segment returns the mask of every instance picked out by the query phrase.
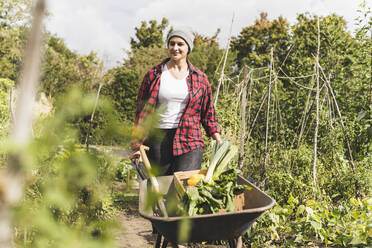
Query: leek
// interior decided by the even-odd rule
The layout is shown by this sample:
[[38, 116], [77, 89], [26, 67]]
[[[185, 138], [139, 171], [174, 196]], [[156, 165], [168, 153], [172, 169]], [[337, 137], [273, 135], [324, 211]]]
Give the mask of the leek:
[[228, 164], [234, 157], [237, 153], [238, 152], [238, 148], [236, 146], [232, 145], [230, 145], [228, 150], [222, 160], [220, 161], [213, 174], [213, 180], [217, 180], [221, 174], [225, 171]]
[[233, 145], [231, 145], [229, 141], [222, 141], [217, 143], [217, 142], [213, 140], [212, 143], [212, 151], [211, 160], [209, 161], [209, 165], [205, 181], [210, 184], [219, 177], [219, 176], [225, 169], [227, 165], [237, 152], [237, 147]]

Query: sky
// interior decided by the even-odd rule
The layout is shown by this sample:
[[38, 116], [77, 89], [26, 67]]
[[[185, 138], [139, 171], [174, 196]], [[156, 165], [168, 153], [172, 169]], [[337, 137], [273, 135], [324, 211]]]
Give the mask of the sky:
[[[46, 0], [49, 13], [46, 23], [47, 30], [59, 37], [64, 39], [69, 49], [82, 54], [87, 54], [93, 50], [105, 63], [107, 69], [121, 64], [130, 46], [130, 38], [135, 36], [135, 27], [139, 27], [142, 21], [156, 20], [160, 22], [163, 17], [167, 17], [171, 26], [189, 26], [194, 31], [204, 35], [211, 36], [220, 28], [219, 42], [223, 45], [227, 43], [230, 33], [230, 26], [232, 36], [237, 36], [242, 28], [253, 24], [261, 12], [267, 12], [270, 21], [282, 15], [291, 24], [295, 23], [298, 14], [307, 12], [321, 16], [325, 16], [334, 13], [345, 18], [348, 25], [348, 29], [352, 31], [355, 23], [354, 19], [359, 15], [357, 11], [363, 0], [187, 0], [62, 0]], [[367, 0], [367, 6], [371, 8], [371, 1]]]

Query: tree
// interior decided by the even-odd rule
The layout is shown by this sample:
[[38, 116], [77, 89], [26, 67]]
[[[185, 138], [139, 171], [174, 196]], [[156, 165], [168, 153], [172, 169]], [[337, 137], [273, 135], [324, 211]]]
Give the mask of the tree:
[[23, 0], [1, 0], [0, 3], [0, 25], [4, 26], [5, 25], [14, 25], [25, 24], [29, 23], [30, 13], [31, 1]]
[[87, 55], [80, 55], [67, 48], [63, 40], [50, 34], [46, 39], [44, 64], [42, 70], [42, 86], [41, 90], [45, 92], [50, 97], [54, 97], [65, 92], [73, 86], [78, 86], [86, 92], [90, 92], [95, 86], [96, 77], [95, 72], [99, 66], [100, 60], [97, 55], [93, 52]]
[[128, 54], [129, 58], [125, 60], [123, 66], [117, 67], [107, 72], [113, 75], [113, 82], [102, 90], [102, 94], [111, 97], [118, 113], [122, 120], [134, 120], [137, 93], [142, 80], [148, 69], [157, 64], [167, 57], [167, 51], [165, 48], [155, 47], [141, 47], [134, 50]]
[[147, 47], [163, 47], [164, 43], [163, 39], [165, 30], [168, 26], [168, 21], [166, 18], [162, 18], [161, 23], [159, 24], [158, 25], [156, 20], [151, 20], [147, 23], [146, 21], [142, 21], [140, 27], [135, 27], [136, 32], [135, 33], [136, 38], [131, 38], [130, 45], [131, 43], [131, 49], [137, 49], [142, 47], [146, 48]]
[[21, 63], [22, 49], [24, 46], [25, 36], [26, 32], [25, 28], [21, 27], [15, 26], [0, 25], [0, 78], [8, 78], [16, 82], [17, 77], [17, 73], [19, 69]]
[[232, 39], [232, 50], [237, 52], [237, 62], [240, 68], [245, 64], [253, 68], [264, 67], [268, 67], [270, 63], [270, 51], [272, 47], [274, 50], [274, 58], [278, 61], [283, 61], [289, 49], [289, 25], [286, 19], [282, 17], [272, 21], [269, 21], [266, 13], [260, 13], [260, 19], [256, 20], [254, 25], [243, 28], [239, 35]]
[[[210, 82], [213, 90], [217, 87], [217, 81], [220, 75], [222, 67], [222, 62], [224, 54], [224, 50], [220, 48], [217, 40], [220, 30], [218, 29], [215, 34], [211, 37], [204, 36], [195, 32], [194, 46], [193, 51], [190, 53], [189, 58], [192, 63], [207, 75]], [[233, 65], [236, 57], [235, 53], [229, 53], [227, 59], [225, 70], [225, 74], [230, 75], [233, 70]]]
[[[346, 117], [351, 121], [355, 119], [357, 114], [362, 111], [367, 111], [368, 95], [360, 92], [367, 92], [369, 87], [366, 75], [359, 72], [365, 69], [369, 59], [360, 54], [365, 54], [368, 49], [368, 43], [363, 46], [346, 30], [346, 23], [343, 18], [333, 14], [325, 17], [319, 17], [320, 33], [320, 51], [319, 63], [322, 68], [321, 77], [323, 81], [328, 79], [335, 93], [336, 97], [341, 113], [345, 113]], [[291, 52], [286, 62], [282, 67], [283, 72], [288, 76], [310, 75], [314, 73], [314, 57], [316, 53], [317, 45], [317, 16], [306, 14], [300, 14], [297, 18], [297, 23], [292, 27]], [[306, 97], [309, 91], [301, 90], [288, 79], [283, 79], [283, 84], [287, 91], [287, 95], [288, 99], [297, 99], [285, 108], [293, 113], [299, 113], [303, 112], [302, 106], [304, 106]], [[329, 116], [331, 122], [337, 121], [338, 116], [332, 99], [328, 102], [330, 111]], [[293, 128], [299, 124], [296, 120], [300, 120], [301, 116], [294, 116], [290, 117], [286, 115], [286, 122]], [[308, 78], [297, 79], [297, 84], [312, 88], [311, 80]], [[330, 99], [330, 92], [323, 94], [322, 99]]]

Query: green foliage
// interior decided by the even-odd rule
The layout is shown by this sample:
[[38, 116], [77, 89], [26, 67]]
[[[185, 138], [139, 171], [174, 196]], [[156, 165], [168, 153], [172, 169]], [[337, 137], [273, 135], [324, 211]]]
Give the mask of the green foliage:
[[7, 135], [9, 130], [10, 124], [10, 105], [9, 107], [10, 91], [11, 87], [14, 87], [14, 82], [11, 80], [7, 78], [0, 78], [0, 140], [3, 140]]
[[[213, 90], [217, 89], [217, 81], [220, 76], [225, 50], [221, 49], [217, 41], [220, 30], [218, 29], [216, 33], [211, 37], [207, 37], [196, 33], [194, 41], [194, 47], [192, 51], [189, 56], [191, 63], [202, 71], [207, 75], [210, 82]], [[236, 57], [236, 54], [230, 51], [228, 54], [224, 73], [227, 75], [231, 74], [233, 68], [232, 66]]]
[[256, 20], [254, 25], [243, 28], [238, 37], [235, 37], [232, 41], [232, 50], [237, 51], [237, 62], [241, 68], [245, 63], [255, 68], [264, 67], [268, 67], [270, 63], [270, 50], [273, 48], [276, 61], [283, 61], [289, 49], [289, 25], [285, 18], [279, 17], [277, 20], [269, 21], [266, 13], [260, 13], [260, 19]]
[[48, 35], [46, 39], [47, 40], [45, 48], [45, 56], [42, 71], [42, 75], [41, 90], [46, 93], [50, 97], [56, 97], [60, 94], [66, 93], [70, 89], [74, 87], [79, 87], [86, 92], [92, 92], [100, 81], [105, 79], [100, 78], [101, 62], [95, 53], [92, 52], [86, 56], [78, 55], [67, 48], [63, 40], [54, 36]]
[[[369, 221], [371, 208], [364, 203], [370, 201], [372, 185], [370, 179], [372, 175], [370, 150], [371, 146], [371, 106], [370, 89], [371, 61], [367, 51], [371, 51], [371, 38], [365, 33], [371, 28], [370, 13], [368, 9], [359, 29], [354, 37], [346, 29], [346, 24], [342, 17], [331, 15], [319, 18], [320, 34], [319, 72], [320, 88], [319, 125], [316, 168], [317, 180], [315, 185], [312, 178], [314, 145], [315, 111], [315, 84], [316, 80], [315, 59], [317, 52], [318, 29], [317, 24], [318, 17], [307, 14], [300, 14], [295, 24], [291, 27], [283, 25], [277, 41], [274, 36], [276, 31], [264, 32], [274, 24], [266, 20], [259, 20], [252, 26], [244, 28], [239, 37], [235, 38], [231, 47], [237, 52], [237, 63], [241, 68], [245, 63], [248, 67], [247, 118], [247, 132], [252, 129], [249, 139], [245, 143], [245, 163], [243, 169], [246, 176], [270, 194], [279, 203], [272, 211], [259, 219], [257, 227], [251, 230], [246, 241], [253, 247], [307, 247], [327, 245], [337, 247], [362, 247], [371, 245], [370, 225]], [[218, 99], [217, 114], [224, 133], [230, 139], [240, 141], [241, 116], [239, 112], [242, 76], [242, 72], [236, 80], [236, 86], [229, 89]], [[265, 139], [267, 110], [267, 99], [264, 95], [272, 78], [267, 154], [264, 149]], [[283, 49], [274, 50], [273, 69], [265, 69], [270, 61], [270, 46]], [[365, 199], [359, 201], [359, 206], [350, 205], [349, 199]], [[325, 86], [326, 80], [332, 86], [332, 93]], [[314, 205], [306, 206], [307, 199], [313, 199]], [[355, 163], [351, 163], [350, 152], [353, 156]], [[253, 33], [262, 28], [262, 34]], [[257, 117], [253, 130], [253, 118]], [[264, 167], [264, 155], [268, 161]], [[259, 49], [261, 44], [266, 44], [263, 49]], [[350, 143], [350, 151], [346, 142]], [[345, 127], [341, 126], [341, 119]]]
[[164, 43], [163, 39], [165, 30], [168, 26], [168, 21], [167, 19], [163, 17], [160, 24], [159, 23], [158, 25], [156, 20], [150, 20], [148, 25], [146, 21], [142, 21], [140, 27], [135, 27], [136, 33], [135, 31], [136, 39], [132, 37], [130, 42], [132, 50], [134, 50], [140, 48], [159, 47], [163, 47]]
[[[16, 209], [15, 216], [16, 222], [15, 226], [20, 233], [26, 233], [27, 237], [16, 236], [17, 243], [23, 247], [111, 247], [115, 246], [112, 234], [115, 226], [112, 217], [115, 213], [112, 200], [110, 196], [111, 184], [115, 177], [120, 163], [116, 157], [107, 153], [100, 153], [79, 148], [79, 130], [70, 124], [70, 121], [90, 111], [94, 101], [88, 97], [81, 97], [80, 91], [73, 91], [64, 98], [64, 104], [57, 109], [55, 113], [46, 118], [38, 121], [34, 139], [24, 155], [27, 159], [25, 171], [26, 177], [26, 193], [24, 199]], [[26, 237], [26, 243], [21, 241]], [[77, 104], [81, 108], [76, 108]]]
[[26, 32], [25, 28], [16, 26], [6, 26], [0, 25], [0, 77], [4, 78], [8, 78], [16, 82], [17, 77], [17, 73], [20, 67], [21, 55], [24, 45], [25, 36]]
[[20, 25], [25, 23], [30, 17], [30, 10], [31, 2], [26, 0], [1, 0], [0, 3], [0, 25], [8, 25], [12, 24], [12, 25], [16, 24]]
[[276, 205], [274, 208], [267, 212], [257, 221], [257, 225], [250, 229], [244, 237], [247, 242], [253, 247], [270, 247], [274, 246], [285, 247], [308, 247], [316, 245], [324, 244], [331, 247], [366, 247], [372, 245], [371, 227], [372, 211], [372, 198], [358, 199], [350, 198], [349, 202], [343, 205], [335, 206], [326, 201], [316, 201], [311, 199], [300, 201], [291, 195], [286, 202], [280, 206]]
[[132, 174], [134, 178], [135, 172], [131, 164], [131, 160], [128, 158], [124, 159], [122, 159], [119, 164], [119, 168], [116, 173], [116, 179], [123, 181], [126, 181], [126, 183], [130, 183], [129, 182], [132, 178]]

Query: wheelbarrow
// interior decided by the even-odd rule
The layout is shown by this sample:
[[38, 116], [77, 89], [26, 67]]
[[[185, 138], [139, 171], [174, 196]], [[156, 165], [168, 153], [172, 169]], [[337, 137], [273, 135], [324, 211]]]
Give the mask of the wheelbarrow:
[[[164, 217], [154, 215], [154, 210], [151, 208], [146, 208], [147, 195], [151, 189], [150, 184], [147, 179], [143, 180], [140, 184], [139, 201], [139, 212], [142, 217], [149, 220], [158, 232], [158, 237], [155, 246], [160, 248], [162, 237], [164, 237], [162, 247], [166, 247], [168, 242], [175, 244], [179, 243], [179, 233], [182, 228], [182, 222], [186, 219], [190, 226], [189, 232], [187, 236], [187, 240], [182, 242], [196, 243], [206, 241], [226, 240], [231, 248], [242, 247], [241, 237], [263, 212], [273, 207], [275, 201], [268, 195], [262, 191], [242, 176], [238, 176], [237, 180], [238, 184], [251, 186], [251, 190], [245, 190], [244, 195], [244, 205], [243, 210], [238, 211], [213, 214], [208, 214], [193, 216], [172, 216]], [[167, 196], [175, 194], [173, 176], [161, 176], [156, 178], [159, 185], [159, 190], [161, 194]]]

